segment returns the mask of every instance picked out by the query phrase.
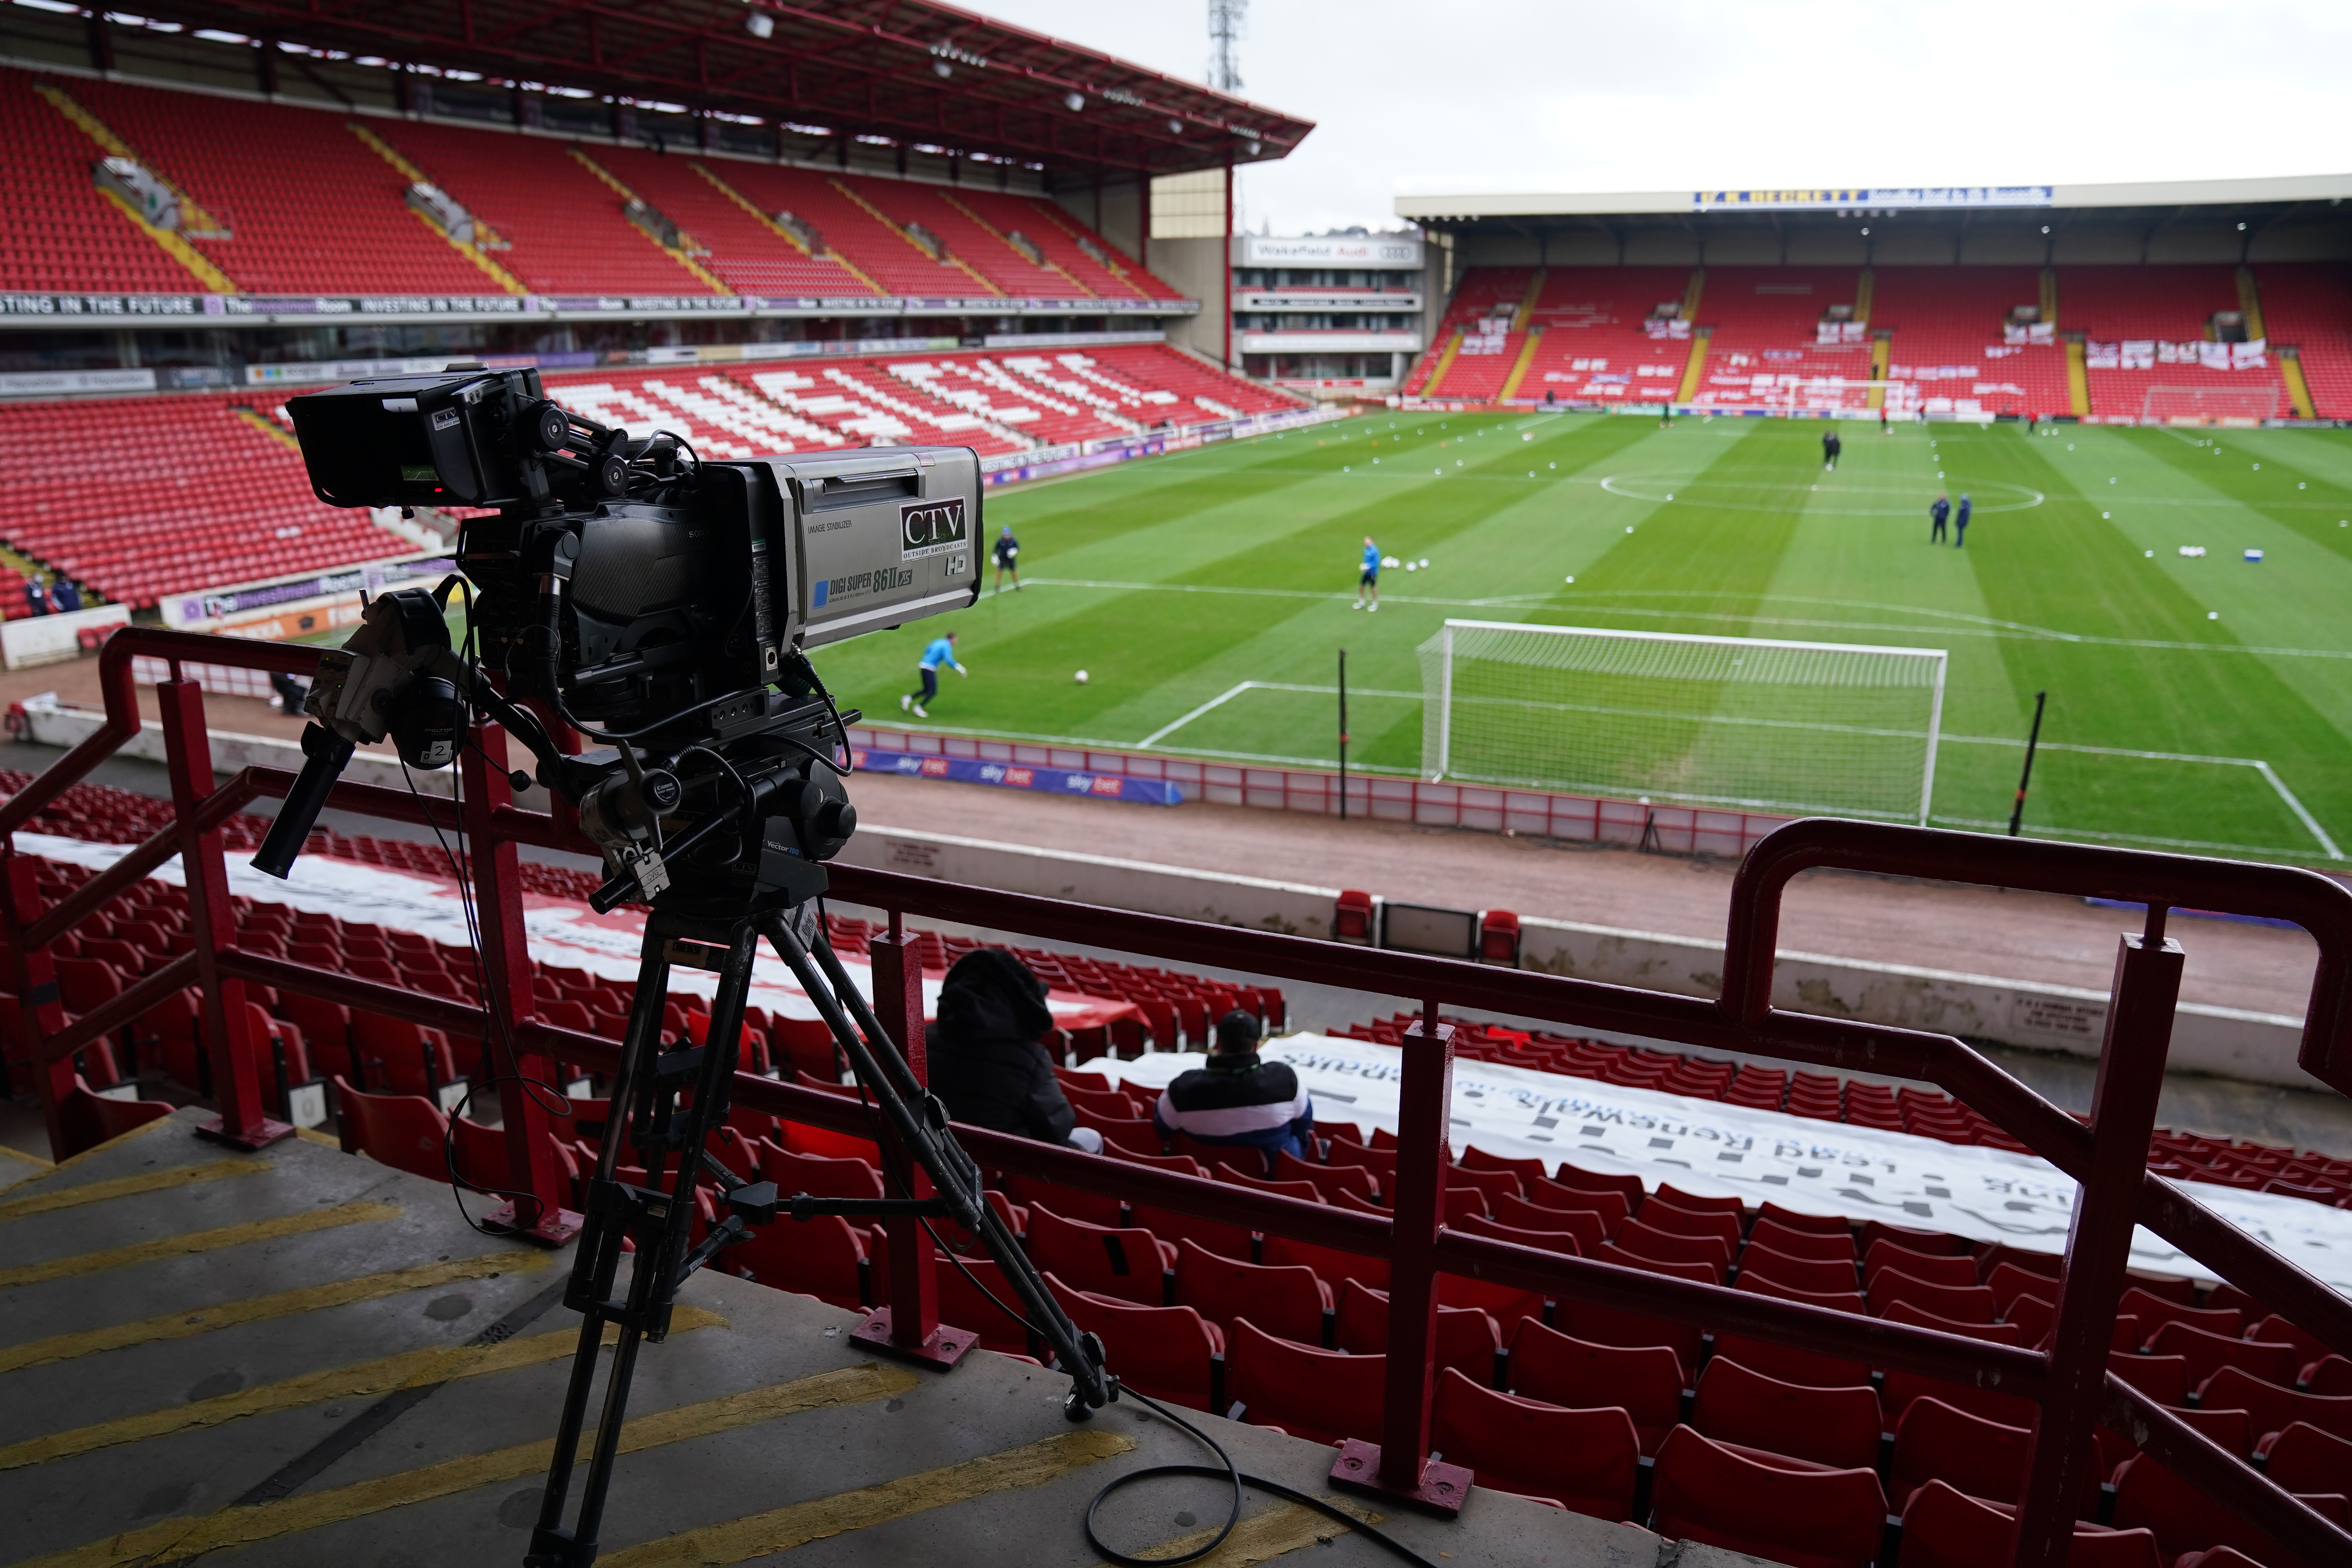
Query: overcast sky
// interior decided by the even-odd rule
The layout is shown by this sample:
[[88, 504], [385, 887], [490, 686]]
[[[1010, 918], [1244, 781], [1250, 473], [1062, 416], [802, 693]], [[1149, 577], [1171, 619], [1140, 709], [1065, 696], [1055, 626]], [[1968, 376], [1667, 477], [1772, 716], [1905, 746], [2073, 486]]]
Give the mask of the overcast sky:
[[[2343, 0], [2242, 0], [2236, 5], [2073, 0], [1676, 0], [1671, 5], [1592, 4], [1588, 0], [1253, 0], [1242, 52], [1243, 97], [1318, 123], [1297, 153], [1244, 174], [1241, 217], [1290, 235], [1355, 224], [1393, 227], [1392, 197], [1403, 193], [1668, 190], [1831, 184], [2028, 184], [2336, 173], [2352, 168], [2352, 4]], [[1207, 76], [1205, 0], [961, 0], [986, 14], [1197, 82]]]

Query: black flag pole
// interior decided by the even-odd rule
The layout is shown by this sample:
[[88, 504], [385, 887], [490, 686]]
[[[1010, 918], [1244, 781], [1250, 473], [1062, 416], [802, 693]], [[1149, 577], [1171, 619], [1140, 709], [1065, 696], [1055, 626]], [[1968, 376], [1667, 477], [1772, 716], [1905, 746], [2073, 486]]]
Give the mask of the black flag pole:
[[1339, 758], [1339, 816], [1344, 822], [1348, 816], [1347, 772], [1347, 749], [1349, 741], [1347, 709], [1346, 666], [1346, 651], [1342, 648], [1338, 651]]
[[2020, 836], [2021, 819], [2036, 752], [2047, 694], [2046, 689], [2037, 692], [2035, 709], [2022, 769], [2008, 828], [2008, 836], [2013, 837]]

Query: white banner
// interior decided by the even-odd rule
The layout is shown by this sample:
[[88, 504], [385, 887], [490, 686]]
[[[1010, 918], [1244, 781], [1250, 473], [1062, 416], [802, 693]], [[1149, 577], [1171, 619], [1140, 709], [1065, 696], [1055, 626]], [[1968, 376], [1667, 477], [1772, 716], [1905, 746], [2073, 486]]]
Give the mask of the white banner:
[[[1859, 1220], [1873, 1219], [2053, 1254], [2063, 1252], [2076, 1184], [2038, 1157], [1738, 1107], [1485, 1062], [1459, 1060], [1454, 1070], [1452, 1143], [1510, 1159], [1538, 1158], [1550, 1169], [1562, 1160], [1587, 1171], [1639, 1176], [1649, 1188], [1667, 1182], [1686, 1192]], [[1396, 1131], [1403, 1053], [1376, 1043], [1301, 1034], [1266, 1041], [1262, 1058], [1290, 1064], [1314, 1099], [1317, 1125], [1344, 1122]], [[2198, 1199], [2338, 1290], [2352, 1294], [2352, 1214], [2294, 1197], [2195, 1184]], [[1159, 1089], [1205, 1058], [1191, 1052], [1086, 1063], [1109, 1078]], [[2211, 1279], [2219, 1277], [2144, 1227], [2135, 1232], [2131, 1266], [2153, 1272]]]
[[[471, 943], [456, 881], [313, 855], [301, 857], [283, 881], [254, 869], [245, 854], [230, 854], [226, 862], [231, 891], [260, 902], [332, 915], [343, 921], [422, 934], [441, 944], [466, 948]], [[526, 895], [525, 929], [532, 959], [633, 985], [640, 971], [644, 914], [625, 909], [603, 916], [571, 900]], [[748, 1003], [776, 1016], [814, 1020], [818, 1011], [772, 950], [763, 947], [756, 959]], [[20, 831], [14, 837], [18, 852], [100, 870], [110, 866], [132, 847]], [[1123, 1003], [1056, 992], [1047, 998], [1057, 1023], [1065, 1028], [1089, 1028], [1132, 1009]], [[718, 988], [716, 974], [682, 966], [671, 971], [670, 989], [709, 996]], [[870, 969], [865, 959], [844, 955], [843, 966], [864, 994], [872, 997]], [[152, 875], [169, 885], [184, 885], [176, 856]], [[926, 1016], [934, 1015], [940, 981], [927, 974], [922, 984]]]

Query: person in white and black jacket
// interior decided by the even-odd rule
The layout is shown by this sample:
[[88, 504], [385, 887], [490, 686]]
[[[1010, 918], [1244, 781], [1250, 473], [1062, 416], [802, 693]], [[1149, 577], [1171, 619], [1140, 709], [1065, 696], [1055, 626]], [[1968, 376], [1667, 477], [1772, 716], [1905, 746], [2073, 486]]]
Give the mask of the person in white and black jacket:
[[1163, 1134], [1180, 1131], [1202, 1143], [1248, 1147], [1307, 1158], [1313, 1137], [1313, 1110], [1310, 1098], [1287, 1063], [1262, 1063], [1257, 1052], [1262, 1029], [1256, 1017], [1237, 1008], [1220, 1019], [1205, 1067], [1181, 1073], [1160, 1094], [1152, 1120]]

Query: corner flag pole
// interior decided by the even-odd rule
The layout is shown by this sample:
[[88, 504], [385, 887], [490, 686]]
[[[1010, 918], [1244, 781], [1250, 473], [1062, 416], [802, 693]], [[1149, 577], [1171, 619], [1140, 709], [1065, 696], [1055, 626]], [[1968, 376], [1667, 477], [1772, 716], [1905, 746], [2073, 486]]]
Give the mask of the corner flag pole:
[[2032, 725], [2021, 773], [2008, 828], [2008, 837], [2016, 837], [2020, 833], [2021, 819], [2042, 720], [2047, 693], [2046, 689], [2037, 692], [2035, 711]]
[[1346, 651], [1342, 648], [1338, 651], [1339, 759], [1339, 815], [1341, 821], [1348, 819], [1347, 765], [1347, 749], [1349, 739], [1347, 714]]

